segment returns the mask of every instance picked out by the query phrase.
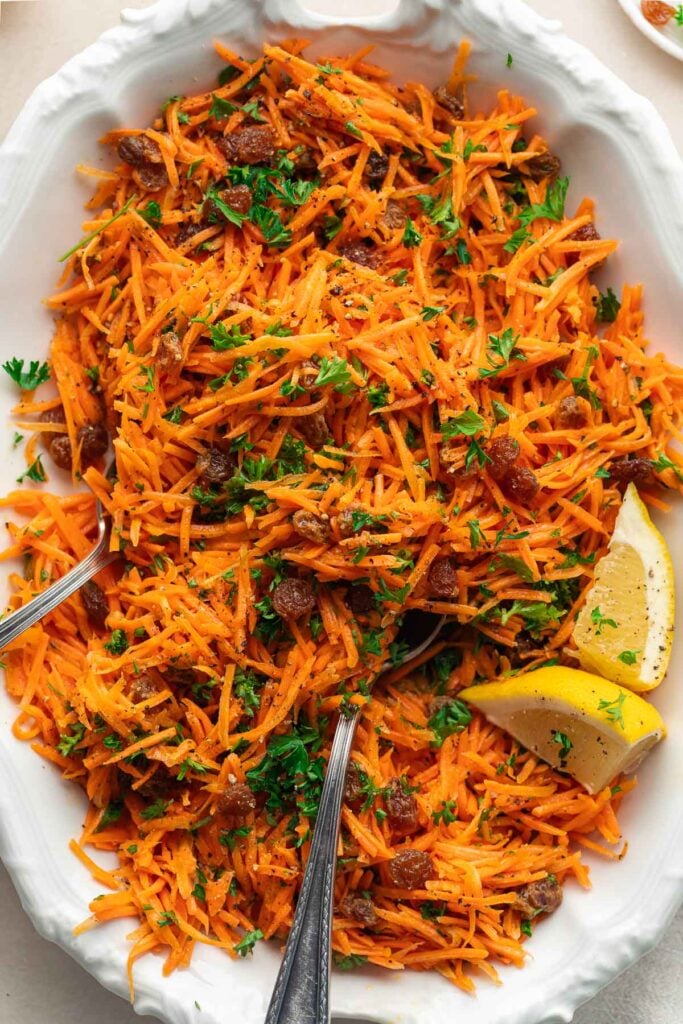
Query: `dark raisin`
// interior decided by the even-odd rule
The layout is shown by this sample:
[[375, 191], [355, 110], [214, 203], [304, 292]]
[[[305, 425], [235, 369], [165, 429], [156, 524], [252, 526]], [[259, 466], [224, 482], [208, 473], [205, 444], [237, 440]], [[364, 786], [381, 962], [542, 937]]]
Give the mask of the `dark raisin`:
[[630, 459], [624, 458], [613, 462], [609, 468], [610, 477], [618, 486], [625, 487], [632, 482], [639, 486], [644, 486], [653, 482], [653, 468], [651, 460], [638, 457]]
[[426, 882], [434, 876], [434, 868], [432, 860], [428, 853], [418, 850], [407, 849], [399, 852], [388, 864], [388, 872], [390, 880], [397, 887], [411, 890], [423, 888]]
[[181, 365], [183, 358], [182, 343], [176, 332], [170, 331], [161, 335], [157, 356], [157, 362], [162, 371], [167, 372], [173, 372]]
[[511, 467], [517, 460], [519, 456], [519, 445], [516, 440], [508, 436], [495, 438], [486, 448], [486, 453], [491, 460], [487, 466], [489, 475], [498, 482], [502, 481], [508, 473]]
[[350, 805], [355, 805], [364, 800], [365, 794], [363, 780], [361, 770], [355, 761], [351, 761], [347, 770], [346, 777], [344, 798]]
[[163, 687], [154, 677], [147, 673], [143, 673], [131, 680], [130, 687], [130, 698], [135, 702], [142, 702], [148, 700], [156, 695]]
[[329, 524], [307, 510], [301, 509], [295, 512], [292, 519], [295, 530], [303, 537], [316, 543], [323, 544], [329, 539], [330, 531]]
[[314, 151], [309, 148], [305, 148], [296, 158], [296, 172], [299, 177], [308, 178], [316, 176], [318, 172], [318, 163]]
[[232, 476], [233, 468], [233, 461], [229, 455], [217, 447], [213, 446], [204, 451], [197, 457], [196, 466], [200, 474], [200, 479], [203, 486], [208, 488], [225, 483]]
[[159, 145], [153, 140], [144, 135], [124, 136], [118, 141], [117, 152], [121, 160], [138, 169], [146, 164], [163, 164], [163, 157]]
[[[72, 449], [69, 437], [65, 434], [46, 432], [44, 436], [44, 442], [51, 459], [60, 469], [72, 470]], [[39, 418], [39, 422], [65, 424], [65, 415], [63, 406], [59, 405], [55, 408], [43, 411]]]
[[370, 587], [365, 584], [360, 584], [351, 587], [347, 592], [346, 600], [350, 609], [355, 616], [368, 614], [374, 608], [374, 594]]
[[365, 166], [365, 174], [367, 183], [370, 188], [376, 191], [381, 188], [389, 166], [389, 157], [384, 154], [373, 151], [369, 156]]
[[87, 465], [91, 464], [104, 455], [109, 447], [109, 435], [105, 427], [98, 423], [81, 426], [77, 433], [77, 439], [80, 445], [80, 455], [82, 464]]
[[108, 602], [104, 593], [97, 583], [89, 581], [80, 588], [80, 592], [84, 607], [89, 620], [96, 628], [104, 629], [106, 622], [109, 612]]
[[574, 396], [567, 396], [560, 400], [557, 411], [557, 426], [561, 429], [577, 429], [585, 425], [586, 421], [586, 414], [584, 409], [578, 399]]
[[506, 477], [501, 483], [501, 487], [510, 498], [522, 504], [529, 504], [536, 496], [541, 487], [538, 479], [531, 469], [523, 466], [515, 465], [510, 468]]
[[406, 222], [406, 214], [400, 204], [393, 199], [388, 200], [386, 210], [382, 218], [384, 225], [391, 229], [402, 228]]
[[340, 247], [338, 251], [339, 255], [359, 265], [373, 269], [377, 267], [378, 263], [378, 255], [375, 250], [360, 241], [358, 242], [349, 242]]
[[39, 422], [46, 423], [66, 424], [66, 420], [63, 406], [60, 405], [55, 408], [46, 410], [41, 413], [39, 417]]
[[47, 443], [48, 451], [52, 460], [58, 468], [66, 470], [72, 470], [73, 456], [71, 443], [69, 437], [65, 434], [60, 434], [55, 436]]
[[252, 125], [241, 128], [224, 138], [218, 141], [218, 145], [229, 159], [241, 164], [249, 164], [264, 163], [270, 160], [275, 153], [276, 139], [272, 129], [267, 126]]
[[307, 391], [312, 391], [315, 387], [315, 382], [319, 373], [319, 368], [316, 364], [309, 360], [302, 361], [298, 382], [301, 387]]
[[438, 105], [446, 110], [457, 120], [462, 120], [464, 116], [464, 106], [461, 100], [448, 90], [447, 85], [441, 85], [432, 91]]
[[176, 247], [180, 247], [192, 239], [196, 235], [205, 230], [209, 225], [203, 222], [196, 223], [190, 222], [181, 225], [175, 238], [175, 243]]
[[513, 908], [518, 911], [527, 919], [532, 919], [541, 913], [550, 914], [562, 904], [563, 893], [562, 888], [556, 879], [549, 877], [522, 887], [517, 893]]
[[320, 411], [310, 415], [297, 417], [296, 422], [297, 428], [308, 444], [313, 448], [318, 448], [322, 446], [329, 436], [329, 429], [323, 413]]
[[418, 811], [417, 802], [413, 794], [405, 792], [401, 780], [397, 778], [391, 780], [384, 795], [384, 802], [390, 824], [404, 831], [412, 831], [418, 826]]
[[183, 688], [188, 688], [194, 685], [197, 678], [192, 668], [179, 665], [168, 665], [164, 672], [165, 682], [171, 686]]
[[437, 558], [432, 562], [428, 572], [428, 582], [431, 593], [440, 597], [450, 597], [455, 593], [457, 586], [457, 573], [455, 561], [450, 557], [446, 556]]
[[547, 151], [529, 158], [522, 166], [523, 172], [535, 182], [539, 182], [545, 178], [556, 179], [560, 172], [561, 168], [561, 162], [559, 158], [549, 151]]
[[310, 613], [315, 606], [315, 596], [312, 584], [307, 580], [290, 578], [277, 585], [272, 594], [272, 604], [276, 613], [283, 618], [297, 619]]
[[374, 905], [371, 899], [352, 893], [348, 893], [342, 900], [339, 906], [339, 911], [343, 916], [351, 918], [360, 924], [369, 927], [374, 927], [378, 920]]
[[[602, 238], [592, 222], [578, 229], [568, 236], [567, 241], [586, 242], [598, 241]], [[565, 257], [568, 266], [572, 266], [580, 259], [580, 252], [566, 252]], [[601, 265], [597, 263], [596, 268]]]
[[351, 506], [342, 510], [337, 517], [337, 527], [342, 538], [347, 538], [351, 536], [356, 532], [354, 526], [354, 519], [353, 514], [358, 506]]
[[235, 782], [227, 785], [216, 801], [216, 810], [220, 814], [236, 817], [244, 817], [256, 809], [256, 798], [249, 786], [243, 783]]
[[168, 176], [164, 165], [149, 164], [145, 164], [140, 167], [135, 169], [133, 175], [135, 181], [143, 188], [148, 191], [157, 191], [168, 184]]
[[[246, 215], [250, 210], [252, 203], [252, 194], [248, 186], [243, 184], [224, 189], [218, 193], [219, 199], [232, 210], [241, 215]], [[205, 201], [203, 208], [204, 215], [214, 220], [229, 221], [229, 219], [211, 197]]]

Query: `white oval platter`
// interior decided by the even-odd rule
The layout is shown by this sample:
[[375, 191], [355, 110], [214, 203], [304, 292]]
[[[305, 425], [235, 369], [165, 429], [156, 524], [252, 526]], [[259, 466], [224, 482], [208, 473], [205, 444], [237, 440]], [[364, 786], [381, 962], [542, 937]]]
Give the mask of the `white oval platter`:
[[[586, 194], [596, 197], [600, 232], [623, 241], [603, 280], [616, 287], [626, 280], [645, 283], [647, 324], [654, 345], [683, 362], [683, 166], [656, 110], [622, 83], [584, 49], [563, 36], [559, 23], [544, 21], [518, 0], [401, 0], [394, 12], [353, 19], [345, 14], [342, 0], [334, 17], [307, 12], [296, 0], [164, 0], [146, 9], [124, 12], [122, 26], [110, 31], [35, 91], [0, 149], [0, 357], [45, 358], [52, 324], [39, 300], [53, 289], [59, 267], [54, 258], [77, 239], [87, 188], [72, 171], [76, 162], [106, 163], [96, 139], [111, 126], [148, 124], [166, 96], [210, 86], [219, 67], [211, 42], [217, 36], [248, 56], [262, 41], [300, 34], [312, 39], [315, 53], [346, 53], [370, 41], [377, 44], [376, 56], [400, 79], [421, 80], [433, 85], [445, 79], [456, 43], [465, 35], [473, 42], [472, 68], [478, 75], [482, 102], [502, 85], [518, 90], [539, 108], [538, 123], [571, 174], [570, 206]], [[463, 994], [436, 975], [365, 970], [333, 977], [334, 1015], [398, 1024], [427, 1024], [454, 1019], [460, 1024], [557, 1024], [570, 1021], [576, 1008], [657, 941], [683, 898], [683, 806], [680, 798], [683, 776], [683, 645], [677, 647], [668, 679], [654, 696], [670, 732], [640, 772], [640, 785], [625, 804], [622, 821], [630, 852], [619, 864], [590, 859], [594, 888], [589, 894], [570, 886], [561, 911], [538, 927], [529, 947], [530, 961], [525, 970], [503, 969], [503, 989], [481, 980], [475, 999]], [[82, 795], [9, 733], [16, 709], [3, 690], [0, 696], [0, 851], [36, 929], [65, 949], [106, 987], [126, 997], [125, 963], [130, 922], [117, 922], [74, 938], [72, 932], [98, 889], [67, 849], [68, 839], [79, 834], [83, 811]], [[251, 960], [236, 963], [212, 949], [198, 949], [191, 967], [164, 980], [159, 959], [151, 956], [136, 964], [136, 1009], [173, 1024], [261, 1024], [278, 965], [277, 947], [262, 945]], [[2, 381], [1, 493], [11, 490], [20, 467], [19, 455], [11, 452], [10, 387]], [[683, 509], [679, 506], [665, 519], [664, 528], [676, 564], [683, 562]]]

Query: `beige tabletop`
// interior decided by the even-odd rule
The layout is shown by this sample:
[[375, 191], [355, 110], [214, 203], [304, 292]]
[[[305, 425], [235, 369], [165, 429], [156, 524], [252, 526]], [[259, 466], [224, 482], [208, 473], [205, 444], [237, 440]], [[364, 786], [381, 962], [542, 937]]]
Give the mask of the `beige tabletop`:
[[[0, 867], [0, 1021], [5, 1024], [124, 1024], [142, 1022], [125, 1003], [103, 990], [58, 948], [37, 937], [24, 914], [4, 868]], [[3, 85], [0, 95], [0, 141], [35, 85], [117, 21], [122, 0], [0, 0], [0, 73]], [[652, 46], [625, 17], [616, 0], [529, 0], [531, 6], [546, 16], [561, 18], [568, 33], [591, 48], [603, 61], [633, 87], [650, 98], [667, 122], [679, 150], [683, 151], [683, 64]], [[573, 1024], [676, 1024], [683, 1020], [683, 984], [681, 966], [683, 959], [683, 913], [679, 915], [661, 945], [576, 1013]], [[393, 5], [391, 0], [343, 0], [345, 10], [369, 13]], [[339, 10], [339, 0], [308, 0], [310, 8]], [[146, 7], [152, 0], [129, 0], [128, 7]]]

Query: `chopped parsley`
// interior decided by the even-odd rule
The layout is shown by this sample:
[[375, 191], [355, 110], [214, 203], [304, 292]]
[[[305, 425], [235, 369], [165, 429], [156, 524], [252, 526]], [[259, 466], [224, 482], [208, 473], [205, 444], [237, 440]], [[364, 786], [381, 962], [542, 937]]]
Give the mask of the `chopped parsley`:
[[128, 639], [126, 634], [121, 628], [113, 630], [109, 641], [105, 642], [104, 646], [107, 651], [114, 656], [120, 656], [129, 648]]
[[439, 749], [449, 735], [463, 731], [471, 721], [471, 713], [465, 704], [460, 700], [453, 698], [443, 705], [429, 718], [427, 726], [435, 734], [431, 745]]
[[151, 804], [144, 808], [140, 811], [141, 817], [145, 820], [152, 820], [160, 818], [164, 816], [171, 802], [159, 798]]
[[66, 734], [60, 734], [60, 742], [57, 746], [58, 753], [65, 757], [71, 756], [78, 745], [84, 739], [85, 733], [85, 727], [81, 722], [77, 722], [70, 726], [71, 732]]
[[444, 312], [446, 308], [445, 306], [435, 306], [433, 307], [427, 306], [422, 308], [421, 315], [423, 321], [428, 322], [434, 319]]
[[431, 813], [432, 819], [435, 825], [442, 823], [447, 826], [457, 820], [457, 804], [455, 800], [444, 800], [439, 810]]
[[599, 607], [596, 607], [591, 610], [590, 618], [592, 623], [595, 627], [595, 636], [601, 636], [604, 627], [608, 626], [612, 628], [618, 628], [617, 622], [613, 619], [606, 617], [601, 611]]
[[17, 482], [20, 483], [27, 479], [37, 483], [44, 482], [47, 478], [41, 459], [39, 454], [34, 461], [29, 466], [17, 479]]
[[441, 426], [441, 432], [444, 440], [449, 440], [458, 436], [466, 436], [471, 437], [483, 430], [485, 426], [485, 422], [481, 416], [472, 410], [467, 410], [447, 420]]
[[333, 384], [334, 390], [342, 394], [348, 394], [354, 387], [347, 361], [334, 355], [331, 359], [323, 357], [321, 361], [319, 372], [314, 382], [315, 388]]
[[569, 739], [566, 734], [558, 730], [553, 733], [553, 742], [560, 746], [560, 757], [561, 761], [565, 761], [573, 747], [573, 743]]
[[641, 652], [638, 650], [625, 650], [617, 655], [618, 659], [624, 664], [628, 666], [632, 666], [636, 664], [637, 660], [637, 655]]
[[522, 352], [515, 349], [520, 336], [515, 334], [512, 328], [507, 328], [500, 335], [488, 334], [487, 359], [492, 369], [479, 368], [479, 377], [483, 379], [497, 376], [500, 372], [508, 367], [511, 358], [523, 361], [527, 358]]
[[335, 951], [333, 954], [333, 961], [335, 966], [342, 971], [347, 971], [355, 969], [362, 966], [367, 963], [368, 957], [360, 954], [354, 954], [342, 955]]
[[422, 241], [422, 234], [416, 229], [412, 219], [408, 216], [405, 226], [402, 238], [402, 242], [406, 248], [413, 248], [418, 246]]
[[618, 313], [621, 307], [621, 303], [614, 293], [612, 288], [608, 287], [606, 294], [600, 293], [596, 303], [596, 317], [599, 322], [611, 323], [615, 321]]
[[598, 710], [602, 710], [606, 711], [608, 720], [621, 726], [622, 730], [626, 729], [623, 717], [623, 706], [627, 695], [622, 691], [614, 701], [600, 700], [598, 706]]
[[161, 226], [162, 216], [161, 208], [158, 202], [152, 200], [147, 203], [146, 207], [137, 209], [137, 211], [142, 218], [151, 226], [155, 228]]

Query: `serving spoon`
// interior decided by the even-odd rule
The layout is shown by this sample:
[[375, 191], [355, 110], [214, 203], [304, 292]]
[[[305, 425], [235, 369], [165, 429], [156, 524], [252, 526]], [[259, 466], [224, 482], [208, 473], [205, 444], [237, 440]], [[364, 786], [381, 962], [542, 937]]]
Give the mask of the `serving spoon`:
[[97, 529], [97, 542], [87, 556], [64, 575], [19, 609], [9, 614], [0, 624], [0, 651], [48, 613], [53, 610], [82, 586], [113, 561], [119, 557], [118, 552], [109, 552], [110, 520], [98, 498], [96, 505]]
[[[329, 992], [334, 883], [341, 809], [350, 755], [359, 716], [356, 709], [340, 716], [335, 732], [323, 786], [318, 815], [292, 926], [265, 1020], [265, 1024], [329, 1024]], [[417, 611], [407, 613], [397, 635], [397, 640], [403, 639], [410, 647], [400, 664], [412, 661], [427, 649], [443, 628], [447, 618]]]

